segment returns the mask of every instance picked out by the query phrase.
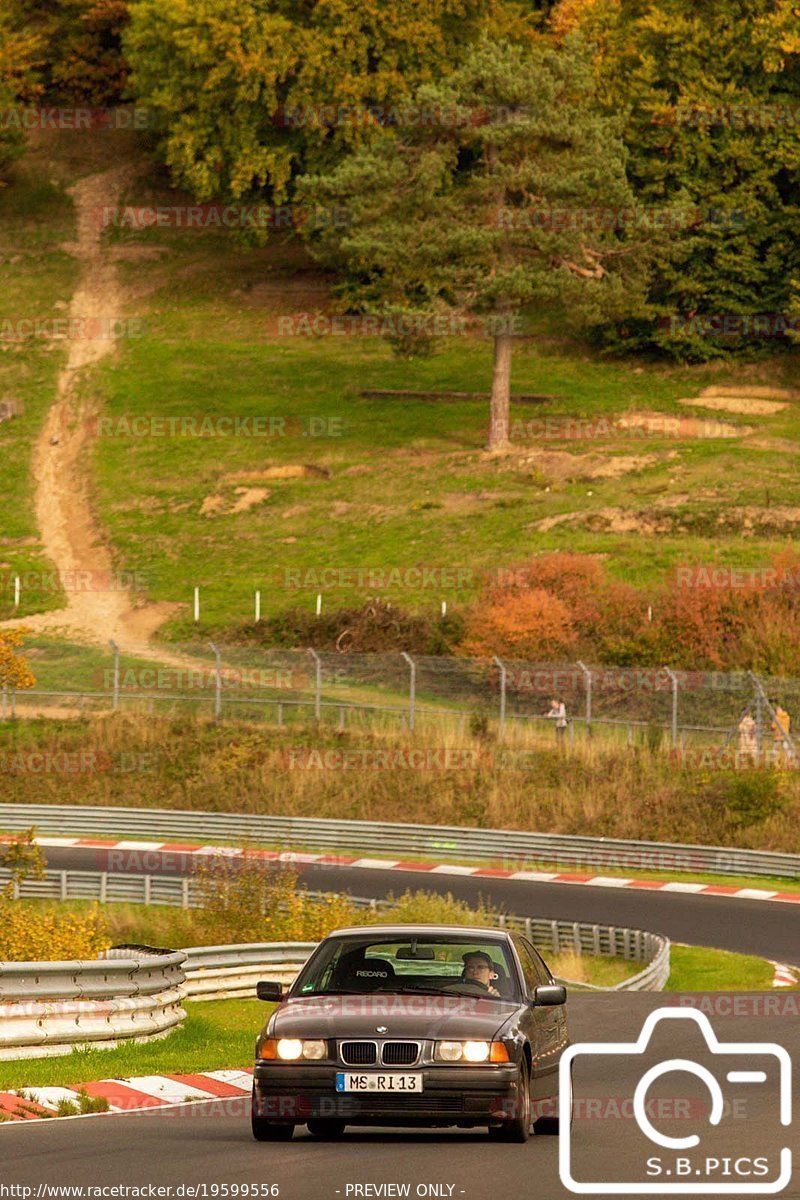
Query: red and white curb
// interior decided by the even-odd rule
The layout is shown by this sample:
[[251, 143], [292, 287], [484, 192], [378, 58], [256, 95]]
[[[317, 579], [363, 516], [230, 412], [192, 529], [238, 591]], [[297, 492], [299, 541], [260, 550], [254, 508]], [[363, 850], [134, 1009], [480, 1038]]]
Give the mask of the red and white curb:
[[0, 1092], [0, 1127], [14, 1122], [46, 1119], [56, 1116], [60, 1104], [73, 1104], [77, 1117], [81, 1091], [91, 1098], [106, 1099], [109, 1113], [123, 1113], [168, 1107], [191, 1102], [239, 1098], [251, 1094], [253, 1072], [244, 1070], [218, 1070], [204, 1073], [154, 1075], [128, 1079], [107, 1079], [64, 1087], [27, 1087], [15, 1092]]
[[[750, 887], [608, 876], [578, 873], [520, 870], [419, 861], [258, 849], [243, 850], [224, 846], [165, 842], [49, 837], [35, 839], [41, 847], [91, 849], [118, 853], [124, 855], [117, 864], [110, 863], [105, 869], [132, 870], [153, 874], [168, 871], [168, 867], [146, 862], [146, 854], [208, 857], [217, 855], [240, 856], [297, 865], [327, 865], [369, 870], [390, 870], [435, 875], [506, 879], [534, 883], [550, 882], [559, 884], [652, 891], [733, 898], [747, 900], [800, 904], [800, 892], [784, 892]], [[0, 841], [11, 841], [10, 835], [0, 835]]]
[[773, 988], [788, 987], [792, 987], [797, 986], [800, 982], [800, 968], [795, 968], [785, 964], [773, 963], [774, 971]]

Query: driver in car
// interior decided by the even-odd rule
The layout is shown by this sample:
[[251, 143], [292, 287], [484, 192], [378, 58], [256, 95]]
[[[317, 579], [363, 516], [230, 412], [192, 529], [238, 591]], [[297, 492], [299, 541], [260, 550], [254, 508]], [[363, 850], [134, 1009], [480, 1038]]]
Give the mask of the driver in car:
[[500, 992], [493, 986], [493, 981], [499, 978], [490, 955], [484, 951], [476, 950], [463, 954], [464, 967], [462, 973], [462, 978], [464, 982], [478, 985], [494, 996], [500, 996]]

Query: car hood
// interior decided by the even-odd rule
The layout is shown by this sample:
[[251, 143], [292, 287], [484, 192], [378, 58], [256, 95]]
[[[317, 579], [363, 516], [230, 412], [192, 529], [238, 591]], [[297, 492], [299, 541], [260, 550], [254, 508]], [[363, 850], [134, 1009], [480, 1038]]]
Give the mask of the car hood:
[[455, 1038], [489, 1040], [521, 1006], [517, 1001], [496, 1000], [454, 995], [409, 995], [382, 993], [378, 995], [344, 995], [289, 998], [281, 1003], [271, 1017], [265, 1033], [272, 1037], [323, 1038], [373, 1038], [377, 1035], [392, 1038]]

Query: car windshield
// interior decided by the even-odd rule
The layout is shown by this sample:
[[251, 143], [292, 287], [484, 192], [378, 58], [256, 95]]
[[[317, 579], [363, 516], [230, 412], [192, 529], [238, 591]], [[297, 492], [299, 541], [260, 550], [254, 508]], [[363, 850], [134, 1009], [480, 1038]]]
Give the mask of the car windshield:
[[462, 936], [428, 934], [389, 939], [362, 937], [328, 938], [298, 978], [292, 992], [297, 995], [416, 991], [482, 997], [498, 1000], [519, 998], [519, 989], [514, 968], [505, 942], [481, 937], [467, 939]]

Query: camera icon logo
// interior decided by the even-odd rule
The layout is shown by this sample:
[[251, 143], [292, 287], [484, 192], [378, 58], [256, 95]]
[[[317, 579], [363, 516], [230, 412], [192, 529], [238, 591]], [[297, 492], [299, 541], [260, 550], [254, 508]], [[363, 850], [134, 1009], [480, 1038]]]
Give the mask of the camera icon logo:
[[[748, 1154], [743, 1135], [752, 1122], [742, 1122], [737, 1130], [725, 1121], [732, 1111], [720, 1079], [739, 1089], [739, 1094], [776, 1113], [777, 1124], [786, 1128], [792, 1122], [791, 1058], [784, 1046], [769, 1042], [720, 1042], [706, 1014], [694, 1009], [661, 1007], [647, 1016], [636, 1042], [580, 1043], [573, 1045], [561, 1056], [559, 1086], [559, 1170], [562, 1186], [575, 1195], [730, 1195], [775, 1194], [785, 1189], [792, 1178], [792, 1151], [787, 1145], [767, 1153]], [[582, 1121], [573, 1125], [573, 1072], [576, 1062], [607, 1085], [612, 1080], [638, 1075], [629, 1109], [633, 1117], [632, 1132], [643, 1153], [640, 1171], [636, 1146], [619, 1143], [618, 1161], [625, 1161], [639, 1178], [596, 1180], [590, 1156], [591, 1138], [580, 1148]], [[699, 1112], [706, 1128], [680, 1136], [661, 1131], [654, 1122], [648, 1091], [671, 1072], [690, 1076], [696, 1092], [698, 1079], [706, 1096], [702, 1103], [683, 1101], [687, 1116]], [[675, 1057], [655, 1062], [640, 1074], [633, 1060], [638, 1056], [653, 1057], [649, 1045], [658, 1026], [666, 1022], [673, 1047], [686, 1035], [699, 1033], [705, 1045], [699, 1058]], [[582, 1148], [580, 1170], [576, 1171], [577, 1150]]]

